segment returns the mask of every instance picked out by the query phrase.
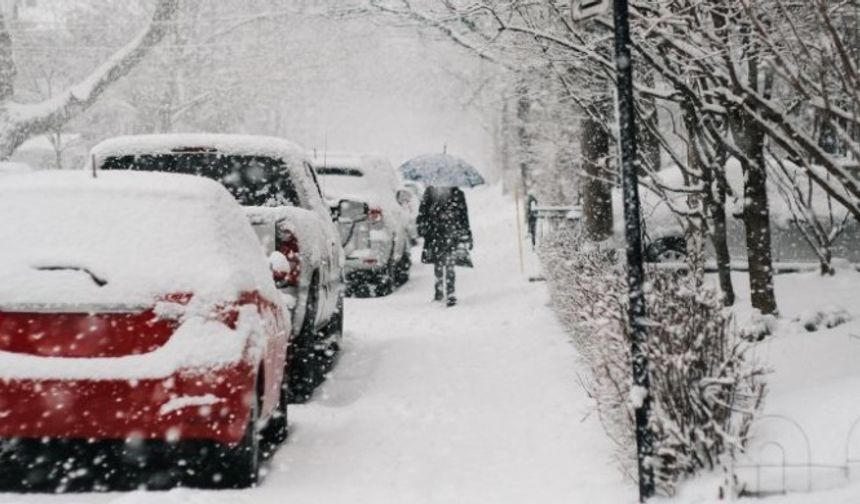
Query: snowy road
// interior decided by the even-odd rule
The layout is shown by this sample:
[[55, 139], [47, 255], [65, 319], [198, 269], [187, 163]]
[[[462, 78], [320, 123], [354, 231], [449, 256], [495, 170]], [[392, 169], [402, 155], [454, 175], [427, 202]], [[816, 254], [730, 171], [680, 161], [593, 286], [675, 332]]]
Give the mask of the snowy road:
[[458, 270], [460, 305], [450, 310], [432, 302], [432, 269], [417, 263], [411, 282], [388, 299], [348, 300], [345, 348], [335, 371], [310, 404], [291, 408], [292, 437], [273, 460], [262, 487], [248, 491], [208, 492], [180, 489], [165, 493], [95, 494], [57, 496], [0, 494], [0, 502], [29, 503], [276, 503], [530, 503], [619, 503], [636, 501], [633, 486], [623, 482], [610, 460], [610, 444], [594, 416], [589, 416], [589, 401], [578, 383], [576, 355], [546, 304], [548, 298], [544, 284], [530, 284], [518, 273], [513, 203], [491, 188], [467, 194], [476, 237], [475, 270]]

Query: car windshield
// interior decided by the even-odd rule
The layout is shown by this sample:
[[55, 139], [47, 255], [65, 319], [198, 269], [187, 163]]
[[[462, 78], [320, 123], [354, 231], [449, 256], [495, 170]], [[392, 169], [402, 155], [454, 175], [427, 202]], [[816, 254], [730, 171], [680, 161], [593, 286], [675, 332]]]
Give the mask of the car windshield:
[[128, 170], [151, 171], [190, 174], [206, 177], [219, 181], [226, 187], [242, 206], [300, 206], [298, 195], [296, 189], [287, 173], [283, 162], [264, 156], [225, 155], [212, 153], [183, 153], [176, 154], [133, 155], [110, 157], [103, 162], [101, 169], [108, 170]]

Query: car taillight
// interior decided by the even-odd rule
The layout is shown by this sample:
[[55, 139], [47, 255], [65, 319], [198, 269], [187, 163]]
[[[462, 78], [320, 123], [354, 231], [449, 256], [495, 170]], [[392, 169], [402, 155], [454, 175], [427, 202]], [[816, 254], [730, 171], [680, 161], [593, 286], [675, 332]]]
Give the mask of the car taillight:
[[[158, 320], [170, 321], [174, 323], [174, 327], [185, 317], [196, 314], [201, 315], [203, 314], [198, 312], [199, 308], [192, 308], [189, 313], [189, 307], [193, 294], [181, 292], [164, 295], [158, 298], [154, 310]], [[239, 306], [243, 304], [241, 298], [238, 303], [234, 302], [230, 302], [216, 305], [211, 312], [207, 311], [205, 315], [207, 318], [211, 318], [222, 323], [231, 329], [236, 329], [238, 320], [239, 310]]]
[[383, 218], [383, 214], [382, 209], [378, 208], [370, 208], [368, 211], [368, 217], [369, 221], [374, 222], [380, 222]]
[[276, 251], [281, 253], [287, 259], [288, 267], [283, 270], [273, 272], [276, 282], [282, 283], [292, 286], [298, 286], [300, 281], [301, 269], [301, 262], [298, 238], [288, 230], [278, 229], [276, 240]]

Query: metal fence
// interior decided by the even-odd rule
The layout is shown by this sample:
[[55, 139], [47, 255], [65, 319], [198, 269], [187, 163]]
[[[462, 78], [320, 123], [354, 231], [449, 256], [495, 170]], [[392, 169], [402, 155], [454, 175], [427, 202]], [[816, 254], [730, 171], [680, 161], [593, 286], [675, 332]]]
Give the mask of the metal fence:
[[533, 248], [539, 246], [545, 238], [549, 236], [560, 228], [565, 225], [574, 223], [582, 218], [581, 207], [577, 206], [534, 206], [526, 211], [527, 227]]
[[[860, 449], [852, 449], [852, 441], [860, 440], [860, 417], [854, 421], [845, 437], [844, 461], [824, 462], [815, 460], [809, 436], [799, 423], [788, 417], [780, 415], [763, 415], [755, 423], [779, 422], [787, 426], [803, 439], [803, 452], [800, 456], [790, 455], [784, 444], [774, 440], [765, 442], [758, 446], [755, 453], [744, 453], [742, 462], [734, 462], [730, 468], [733, 495], [761, 497], [777, 494], [786, 494], [792, 492], [810, 492], [848, 482], [853, 478], [852, 471], [860, 462]], [[775, 450], [778, 456], [778, 461], [765, 461], [765, 452]], [[772, 475], [775, 470], [778, 477], [763, 479], [763, 474]], [[821, 484], [826, 481], [830, 484]]]

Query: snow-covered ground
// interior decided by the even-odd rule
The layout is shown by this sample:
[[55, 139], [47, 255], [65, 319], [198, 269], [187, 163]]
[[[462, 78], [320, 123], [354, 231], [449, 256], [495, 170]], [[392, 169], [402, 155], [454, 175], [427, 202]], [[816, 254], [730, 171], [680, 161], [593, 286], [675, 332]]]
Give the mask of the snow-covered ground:
[[182, 489], [159, 493], [48, 495], [0, 495], [0, 502], [29, 504], [150, 503], [375, 503], [623, 503], [635, 501], [635, 488], [621, 478], [610, 458], [611, 445], [591, 411], [591, 404], [580, 385], [575, 351], [547, 305], [548, 297], [544, 283], [530, 283], [519, 271], [514, 203], [495, 187], [467, 193], [475, 236], [474, 270], [457, 269], [459, 306], [449, 309], [432, 302], [432, 268], [416, 263], [410, 283], [386, 299], [349, 299], [347, 306], [345, 347], [335, 371], [309, 404], [291, 408], [291, 438], [270, 463], [263, 486], [252, 490], [216, 492]]
[[[855, 504], [860, 501], [860, 294], [860, 274], [850, 269], [841, 269], [834, 278], [824, 278], [814, 273], [778, 275], [775, 284], [781, 315], [776, 335], [756, 347], [755, 355], [771, 372], [767, 378], [769, 390], [762, 417], [754, 428], [748, 452], [739, 464], [770, 463], [779, 467], [763, 468], [759, 473], [753, 468], [737, 469], [740, 480], [750, 489], [779, 494], [786, 488], [786, 495], [773, 495], [765, 501], [769, 504], [820, 503], [837, 504]], [[717, 502], [715, 489], [719, 476], [708, 476], [687, 485], [675, 501], [702, 503]], [[748, 300], [746, 278], [740, 274], [734, 278], [742, 299]], [[824, 321], [816, 331], [810, 333], [804, 326], [819, 319]], [[848, 321], [833, 328], [826, 328], [826, 322], [837, 318]], [[786, 465], [784, 484], [782, 467], [783, 452]], [[858, 427], [849, 435], [855, 422]]]

